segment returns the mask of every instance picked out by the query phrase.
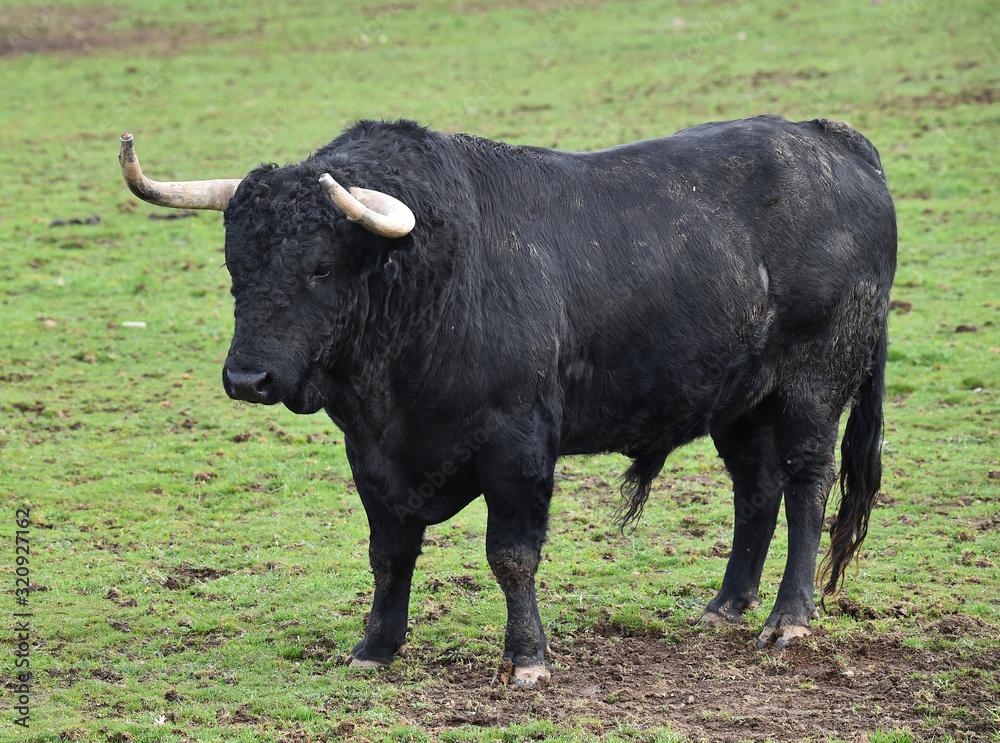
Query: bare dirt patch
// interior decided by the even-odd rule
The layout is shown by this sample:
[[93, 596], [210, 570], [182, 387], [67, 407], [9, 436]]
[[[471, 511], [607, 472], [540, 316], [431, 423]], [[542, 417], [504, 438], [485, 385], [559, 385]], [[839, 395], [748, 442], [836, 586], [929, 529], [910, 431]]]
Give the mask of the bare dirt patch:
[[[554, 669], [551, 685], [533, 693], [488, 683], [496, 669], [465, 660], [459, 665], [444, 661], [428, 665], [429, 684], [416, 691], [401, 691], [393, 705], [401, 716], [433, 733], [460, 726], [501, 726], [544, 719], [587, 726], [596, 734], [630, 724], [643, 728], [669, 726], [679, 734], [716, 741], [770, 740], [785, 741], [833, 737], [854, 741], [874, 730], [909, 730], [917, 741], [947, 734], [958, 740], [985, 740], [995, 725], [989, 709], [1000, 702], [990, 680], [1000, 660], [1000, 650], [966, 655], [953, 650], [939, 652], [906, 648], [897, 637], [845, 641], [816, 636], [785, 651], [761, 653], [752, 648], [755, 637], [745, 628], [717, 633], [694, 630], [669, 640], [626, 636], [607, 626], [554, 644], [551, 659]], [[391, 671], [373, 676], [373, 683], [402, 684], [402, 679]], [[966, 619], [957, 617], [946, 629], [972, 627]]]
[[8, 58], [33, 53], [64, 53], [71, 56], [81, 56], [111, 50], [119, 53], [141, 49], [144, 57], [169, 55], [210, 39], [217, 41], [226, 40], [233, 37], [212, 35], [204, 24], [116, 26], [128, 18], [126, 9], [121, 6], [108, 4], [90, 4], [79, 6], [68, 6], [49, 4], [12, 6], [0, 9], [0, 58]]
[[187, 588], [194, 583], [207, 582], [231, 574], [232, 570], [201, 567], [194, 568], [182, 566], [173, 570], [171, 574], [161, 581], [162, 586], [170, 590], [178, 590]]

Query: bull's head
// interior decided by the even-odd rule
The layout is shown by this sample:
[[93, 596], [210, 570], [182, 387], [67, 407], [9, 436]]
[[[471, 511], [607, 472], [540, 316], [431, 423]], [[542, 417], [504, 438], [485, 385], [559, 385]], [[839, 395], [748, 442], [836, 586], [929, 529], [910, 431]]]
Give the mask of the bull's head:
[[226, 263], [232, 278], [236, 325], [233, 339], [223, 372], [223, 385], [230, 398], [266, 404], [283, 403], [295, 413], [312, 413], [325, 405], [327, 397], [325, 374], [333, 347], [359, 328], [350, 327], [357, 322], [359, 304], [365, 304], [364, 267], [372, 262], [371, 246], [358, 239], [357, 225], [382, 238], [405, 237], [415, 227], [414, 213], [399, 200], [383, 192], [355, 187], [346, 190], [312, 160], [291, 167], [260, 166], [243, 179], [173, 182], [152, 182], [141, 173], [131, 133], [121, 136], [120, 162], [123, 176], [131, 191], [142, 200], [165, 207], [224, 211]]

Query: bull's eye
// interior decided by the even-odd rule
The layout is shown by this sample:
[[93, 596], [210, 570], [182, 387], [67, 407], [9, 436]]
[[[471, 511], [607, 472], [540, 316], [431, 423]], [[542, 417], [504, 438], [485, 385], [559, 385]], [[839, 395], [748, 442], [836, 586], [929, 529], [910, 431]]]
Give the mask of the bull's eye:
[[312, 279], [317, 280], [324, 280], [330, 276], [332, 269], [332, 264], [324, 263], [315, 268]]

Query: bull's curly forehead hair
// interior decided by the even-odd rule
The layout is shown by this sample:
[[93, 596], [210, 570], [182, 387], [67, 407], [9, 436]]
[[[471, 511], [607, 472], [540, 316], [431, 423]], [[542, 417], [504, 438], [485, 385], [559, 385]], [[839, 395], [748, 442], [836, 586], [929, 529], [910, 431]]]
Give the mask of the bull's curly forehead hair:
[[331, 225], [344, 217], [319, 184], [320, 170], [310, 162], [282, 167], [273, 164], [264, 164], [249, 173], [236, 191], [225, 212], [226, 229], [234, 228], [241, 232], [243, 239], [263, 239], [270, 243], [283, 240], [301, 238], [312, 234], [323, 225]]
[[250, 172], [242, 182], [231, 200], [224, 214], [226, 234], [225, 243], [226, 264], [236, 286], [248, 282], [276, 298], [285, 294], [285, 282], [294, 275], [299, 259], [300, 246], [307, 244], [318, 231], [334, 229], [340, 215], [318, 182], [319, 175], [314, 168], [303, 165], [280, 167], [274, 164], [264, 164]]
[[378, 268], [380, 252], [377, 243], [384, 239], [352, 224], [319, 183], [320, 174], [331, 171], [351, 177], [350, 170], [328, 160], [322, 163], [310, 160], [298, 164], [281, 167], [274, 164], [263, 164], [249, 173], [237, 189], [224, 214], [226, 231], [225, 249], [227, 266], [241, 276], [280, 281], [279, 276], [294, 274], [304, 246], [320, 243], [326, 246], [330, 258], [353, 270], [370, 273]]

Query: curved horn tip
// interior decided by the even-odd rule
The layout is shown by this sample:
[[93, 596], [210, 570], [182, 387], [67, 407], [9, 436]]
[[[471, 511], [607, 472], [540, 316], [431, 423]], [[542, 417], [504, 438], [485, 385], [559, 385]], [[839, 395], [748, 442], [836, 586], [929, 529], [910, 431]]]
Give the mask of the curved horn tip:
[[174, 208], [202, 209], [224, 211], [240, 183], [242, 179], [221, 179], [174, 182], [159, 182], [148, 179], [142, 172], [135, 150], [132, 133], [126, 132], [120, 136], [121, 144], [119, 158], [123, 178], [133, 194], [142, 200], [155, 205]]
[[[118, 158], [124, 169], [126, 165], [127, 161], [137, 161], [134, 145], [133, 135], [127, 132], [120, 136], [120, 148]], [[127, 181], [137, 176], [133, 175], [127, 175], [123, 169], [123, 174]], [[141, 177], [141, 171], [138, 177]]]

